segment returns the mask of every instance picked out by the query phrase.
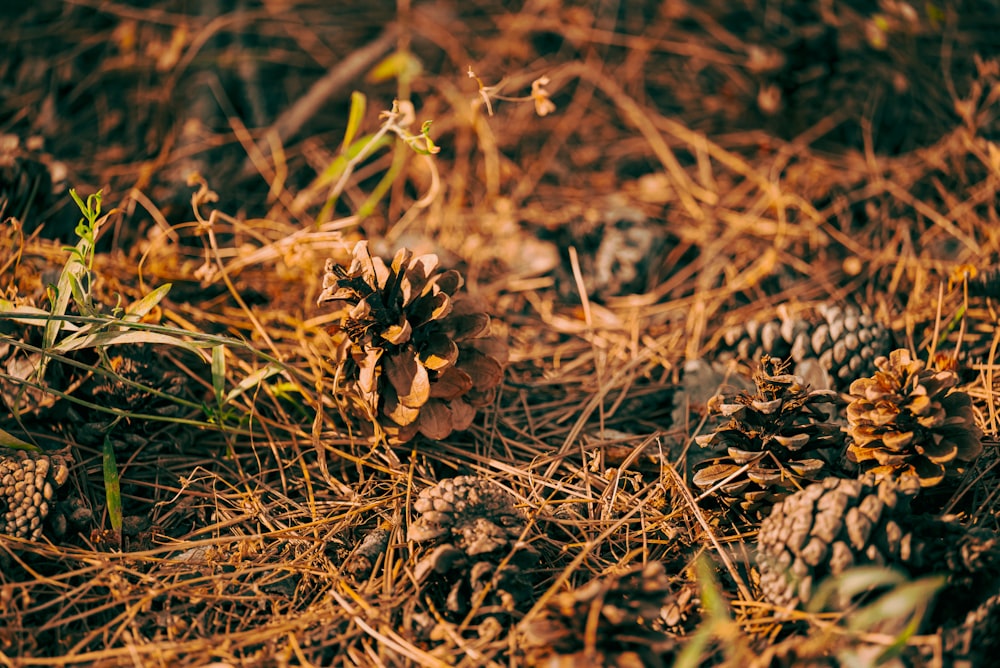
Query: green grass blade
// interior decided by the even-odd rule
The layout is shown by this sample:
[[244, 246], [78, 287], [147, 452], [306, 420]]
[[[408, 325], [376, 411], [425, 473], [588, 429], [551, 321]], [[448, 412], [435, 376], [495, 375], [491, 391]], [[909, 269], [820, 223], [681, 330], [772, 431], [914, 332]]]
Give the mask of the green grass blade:
[[109, 433], [105, 436], [102, 455], [103, 475], [108, 513], [112, 528], [117, 532], [121, 532], [123, 514], [119, 474], [113, 445]]
[[127, 321], [137, 321], [148, 314], [167, 294], [171, 288], [173, 284], [167, 283], [153, 290], [138, 301], [129, 306], [123, 319]]
[[223, 404], [227, 404], [246, 392], [254, 388], [264, 381], [282, 372], [282, 368], [278, 365], [271, 363], [255, 371], [245, 378], [233, 389], [225, 396]]
[[217, 403], [221, 408], [225, 401], [224, 391], [225, 393], [226, 370], [225, 347], [221, 345], [217, 345], [212, 348], [212, 357], [211, 368], [213, 389]]
[[1, 429], [0, 430], [0, 446], [14, 449], [30, 451], [41, 452], [41, 448], [21, 440], [9, 433]]
[[367, 103], [367, 99], [365, 95], [358, 91], [353, 91], [351, 97], [351, 102], [347, 124], [342, 145], [342, 151], [345, 153], [352, 143], [363, 122], [366, 111]]

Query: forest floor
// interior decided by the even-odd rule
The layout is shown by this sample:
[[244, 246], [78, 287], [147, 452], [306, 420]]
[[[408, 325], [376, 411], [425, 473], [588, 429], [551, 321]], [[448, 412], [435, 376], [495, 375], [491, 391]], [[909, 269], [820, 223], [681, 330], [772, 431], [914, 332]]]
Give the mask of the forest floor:
[[[959, 376], [984, 447], [923, 509], [978, 529], [998, 529], [997, 300], [1000, 296], [1000, 12], [995, 2], [657, 2], [378, 0], [362, 4], [278, 0], [40, 1], [23, 10], [2, 9], [5, 45], [0, 57], [0, 450], [0, 473], [45, 460], [51, 468], [39, 530], [8, 527], [0, 542], [0, 664], [13, 666], [556, 665], [960, 665], [988, 651], [997, 605], [935, 615], [935, 592], [876, 577], [879, 591], [848, 606], [781, 608], [763, 595], [755, 542], [760, 520], [690, 482], [706, 455], [694, 438], [719, 427], [717, 392], [752, 391], [757, 360], [722, 355], [727, 333], [754, 320], [808, 321], [828, 305], [857, 309], [877, 324], [890, 346]], [[397, 367], [378, 366], [372, 401], [346, 337], [367, 335], [321, 294], [354, 268], [359, 240], [387, 263], [403, 247], [462, 277], [454, 299], [490, 313], [491, 348], [457, 338], [459, 367], [477, 354], [503, 364], [502, 378], [481, 364], [467, 374], [477, 402], [406, 405]], [[811, 366], [810, 385], [840, 393], [838, 425], [852, 380]], [[422, 407], [419, 434], [392, 439], [389, 402], [412, 417]], [[25, 499], [2, 477], [7, 515]], [[446, 325], [423, 333], [446, 348]], [[475, 491], [440, 486], [457, 475]], [[454, 536], [425, 527], [453, 521]], [[944, 561], [920, 573], [951, 575]]]

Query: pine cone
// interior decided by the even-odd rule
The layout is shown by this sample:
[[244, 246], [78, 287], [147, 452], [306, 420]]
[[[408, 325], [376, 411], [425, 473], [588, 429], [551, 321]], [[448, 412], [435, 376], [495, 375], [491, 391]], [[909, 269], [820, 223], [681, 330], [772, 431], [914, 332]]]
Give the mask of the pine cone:
[[[1000, 650], [1000, 593], [995, 593], [967, 614], [960, 624], [945, 627], [940, 633], [943, 653], [948, 661], [945, 665], [987, 666], [992, 663]], [[929, 659], [926, 665], [933, 665]]]
[[828, 479], [811, 485], [776, 504], [771, 513], [761, 524], [757, 539], [761, 591], [766, 600], [778, 607], [794, 607], [808, 603], [816, 584], [826, 577], [841, 574], [853, 566], [870, 565], [900, 567], [914, 577], [938, 571], [948, 573], [950, 591], [964, 593], [959, 598], [969, 601], [968, 594], [997, 576], [1000, 544], [992, 531], [965, 527], [950, 519], [914, 515], [909, 508], [913, 490], [904, 491], [892, 482], [877, 483], [870, 474], [858, 479]]
[[444, 604], [435, 606], [458, 619], [464, 618], [481, 598], [480, 609], [494, 608], [506, 613], [524, 608], [532, 599], [533, 586], [527, 571], [536, 565], [539, 555], [533, 547], [519, 540], [525, 528], [525, 518], [510, 494], [492, 482], [475, 476], [459, 476], [422, 490], [412, 507], [419, 515], [408, 529], [408, 540], [428, 545], [430, 551], [418, 561], [414, 574], [426, 594]]
[[572, 267], [569, 248], [576, 248], [584, 287], [589, 297], [600, 303], [617, 296], [644, 292], [658, 284], [660, 265], [669, 242], [662, 228], [649, 218], [643, 210], [619, 192], [597, 203], [588, 203], [581, 212], [573, 212], [570, 206], [563, 213], [574, 217], [551, 232], [540, 230], [540, 237], [552, 239], [556, 243], [563, 261], [556, 271], [558, 288], [564, 297], [578, 300], [578, 287]]
[[852, 305], [840, 306], [820, 303], [813, 312], [794, 318], [782, 309], [779, 318], [761, 322], [752, 320], [744, 325], [731, 328], [724, 333], [720, 346], [719, 360], [737, 359], [748, 362], [760, 359], [763, 355], [792, 360], [794, 373], [811, 379], [814, 385], [827, 389], [846, 388], [853, 379], [872, 371], [875, 358], [888, 352], [891, 346], [891, 334], [867, 311]]
[[[13, 216], [25, 224], [25, 229], [30, 232], [51, 218], [59, 196], [65, 192], [67, 167], [39, 149], [42, 145], [41, 137], [32, 137], [23, 142], [17, 135], [1, 134], [0, 139], [0, 223]], [[64, 224], [59, 224], [56, 230], [47, 230], [44, 236], [52, 237], [63, 232]]]
[[406, 249], [399, 250], [388, 268], [380, 258], [370, 256], [366, 240], [354, 247], [354, 259], [348, 271], [328, 260], [320, 302], [339, 302], [345, 305], [338, 328], [344, 337], [336, 388], [357, 399], [355, 407], [384, 430], [391, 442], [406, 442], [419, 432], [429, 438], [444, 439], [454, 430], [468, 429], [475, 416], [476, 408], [491, 403], [502, 379], [507, 348], [499, 341], [488, 337], [490, 318], [471, 298], [456, 295], [464, 280], [456, 270], [439, 271], [435, 254], [415, 257]]
[[55, 490], [66, 482], [69, 472], [63, 457], [19, 450], [1, 449], [0, 454], [0, 533], [36, 541], [41, 537], [44, 523], [54, 502]]
[[658, 628], [657, 620], [672, 598], [669, 580], [661, 563], [651, 562], [620, 574], [593, 580], [581, 588], [553, 596], [539, 615], [522, 625], [523, 641], [529, 665], [587, 668], [602, 666], [642, 667], [671, 665], [677, 642], [675, 636]]
[[726, 456], [703, 463], [695, 472], [692, 482], [704, 491], [719, 486], [719, 495], [729, 504], [738, 504], [753, 515], [809, 482], [821, 479], [830, 473], [830, 463], [836, 456], [842, 444], [841, 429], [831, 422], [822, 405], [838, 401], [837, 393], [827, 390], [809, 390], [800, 377], [782, 373], [784, 369], [781, 361], [765, 356], [761, 360], [761, 369], [753, 376], [757, 392], [752, 395], [744, 392], [732, 398], [719, 396], [711, 404], [714, 410], [729, 418], [729, 422], [710, 434], [696, 437], [698, 445], [728, 452]]
[[885, 565], [904, 564], [913, 558], [913, 537], [909, 531], [909, 499], [893, 484], [875, 485], [871, 477], [862, 480], [830, 479], [809, 486], [778, 503], [761, 524], [757, 539], [761, 589], [765, 599], [779, 607], [793, 607], [810, 601], [814, 585], [827, 576], [841, 574], [852, 566], [864, 564]]
[[[174, 417], [181, 415], [187, 408], [176, 400], [183, 396], [189, 388], [185, 376], [164, 366], [149, 345], [121, 345], [109, 349], [109, 373], [97, 373], [83, 390], [92, 403], [129, 414]], [[133, 449], [145, 445], [152, 436], [164, 428], [164, 421], [127, 417], [122, 421], [118, 415], [100, 412], [80, 419], [75, 432], [80, 442], [90, 445], [100, 445], [108, 435], [116, 447]], [[170, 429], [172, 438], [182, 445], [186, 442], [187, 430]]]
[[959, 378], [955, 371], [927, 369], [921, 361], [912, 359], [907, 349], [899, 349], [876, 360], [879, 371], [869, 378], [859, 378], [851, 384], [850, 393], [854, 399], [847, 407], [849, 445], [848, 456], [880, 479], [915, 478], [922, 487], [937, 485], [948, 475], [958, 474], [982, 452], [982, 433], [976, 424], [969, 395], [955, 388]]

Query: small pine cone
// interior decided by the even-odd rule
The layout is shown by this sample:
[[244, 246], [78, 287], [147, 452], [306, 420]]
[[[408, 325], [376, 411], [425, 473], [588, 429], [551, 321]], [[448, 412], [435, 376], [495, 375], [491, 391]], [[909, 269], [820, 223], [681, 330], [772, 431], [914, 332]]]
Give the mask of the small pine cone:
[[510, 494], [494, 483], [475, 476], [459, 476], [422, 490], [412, 507], [419, 515], [408, 529], [408, 540], [428, 545], [430, 551], [419, 560], [415, 568], [415, 575], [427, 595], [444, 601], [437, 608], [445, 611], [457, 619], [463, 618], [481, 598], [480, 608], [494, 608], [506, 613], [524, 608], [532, 599], [533, 585], [527, 571], [536, 565], [539, 555], [533, 547], [519, 540], [525, 528], [525, 517]]
[[374, 569], [379, 557], [383, 555], [388, 547], [391, 535], [391, 531], [385, 526], [379, 526], [368, 531], [350, 555], [345, 565], [349, 573], [356, 578], [361, 579], [369, 577]]
[[554, 239], [559, 247], [563, 262], [557, 273], [559, 279], [557, 285], [564, 296], [578, 299], [578, 288], [570, 259], [569, 247], [576, 248], [584, 287], [591, 298], [599, 302], [618, 296], [644, 292], [658, 283], [656, 273], [668, 242], [661, 227], [653, 223], [642, 209], [630, 203], [619, 193], [594, 206], [590, 206], [577, 218], [560, 227], [555, 233]]
[[[821, 304], [804, 316], [792, 317], [782, 310], [780, 318], [762, 322], [753, 320], [744, 325], [731, 328], [724, 333], [720, 346], [719, 358], [723, 361], [734, 358], [748, 362], [759, 359], [762, 355], [792, 360], [794, 373], [809, 378], [816, 385], [828, 389], [846, 388], [853, 379], [872, 371], [875, 358], [888, 352], [891, 346], [891, 333], [876, 321], [870, 312], [852, 305], [840, 306]], [[824, 382], [820, 385], [818, 373]]]
[[[176, 400], [184, 396], [189, 388], [185, 376], [164, 366], [150, 345], [122, 345], [108, 349], [110, 369], [103, 373], [97, 373], [83, 390], [90, 400], [97, 405], [132, 414], [177, 417], [187, 409]], [[112, 442], [119, 448], [135, 448], [146, 444], [150, 437], [164, 426], [164, 422], [129, 418], [120, 422], [117, 414], [97, 413], [96, 420], [84, 418], [74, 432], [82, 443], [93, 445], [103, 443], [105, 436], [110, 434]], [[187, 431], [171, 430], [171, 435], [177, 439], [185, 439]], [[113, 423], [115, 429], [108, 431]]]
[[923, 487], [937, 485], [948, 475], [960, 474], [982, 451], [982, 433], [975, 422], [970, 395], [955, 388], [959, 376], [951, 369], [936, 370], [926, 368], [922, 361], [912, 359], [908, 350], [899, 349], [875, 361], [879, 369], [872, 377], [856, 379], [850, 386], [852, 399], [847, 409], [849, 443], [847, 456], [860, 464], [863, 471], [871, 471], [878, 479], [914, 478]]
[[593, 580], [579, 589], [558, 594], [551, 599], [538, 616], [523, 624], [521, 629], [528, 665], [587, 668], [605, 666], [635, 667], [672, 665], [677, 642], [676, 637], [660, 628], [659, 620], [663, 609], [668, 606], [673, 598], [669, 580], [661, 563], [653, 562], [619, 574]]
[[69, 471], [62, 457], [18, 450], [1, 449], [0, 454], [0, 533], [36, 541], [41, 537], [45, 520], [54, 501], [56, 489], [65, 483], [68, 478]]
[[831, 474], [830, 464], [839, 453], [843, 441], [840, 428], [830, 422], [823, 405], [838, 401], [837, 393], [827, 390], [809, 390], [801, 378], [785, 373], [781, 361], [765, 356], [761, 359], [761, 368], [754, 376], [756, 391], [753, 395], [743, 392], [733, 398], [719, 397], [709, 403], [714, 410], [729, 418], [728, 422], [710, 434], [695, 437], [700, 446], [726, 452], [725, 456], [704, 462], [695, 471], [692, 482], [703, 491], [718, 487], [719, 495], [729, 504], [737, 504], [754, 515], [802, 486]]
[[366, 240], [355, 245], [351, 267], [346, 270], [329, 260], [319, 303], [334, 302], [344, 304], [338, 330], [344, 334], [337, 389], [356, 399], [363, 414], [380, 425], [392, 443], [406, 442], [419, 433], [434, 439], [446, 438], [453, 430], [464, 430], [472, 424], [477, 408], [491, 403], [502, 380], [507, 351], [501, 341], [489, 337], [490, 319], [475, 300], [457, 294], [464, 281], [456, 270], [440, 271], [436, 255], [413, 256], [407, 249], [399, 250], [388, 268], [380, 258], [371, 256]]

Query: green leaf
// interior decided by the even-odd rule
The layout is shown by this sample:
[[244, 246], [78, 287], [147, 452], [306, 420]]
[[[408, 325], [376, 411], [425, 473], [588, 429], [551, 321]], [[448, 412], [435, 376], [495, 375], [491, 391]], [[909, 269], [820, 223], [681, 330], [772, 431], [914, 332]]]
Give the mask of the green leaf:
[[[38, 326], [45, 325], [50, 315], [47, 311], [39, 308], [26, 305], [19, 305], [15, 306], [13, 302], [5, 299], [0, 299], [0, 314], [8, 315], [3, 320], [10, 320], [22, 324]], [[15, 317], [20, 314], [26, 316], [21, 318]]]
[[409, 80], [422, 72], [422, 62], [410, 51], [395, 51], [384, 58], [370, 70], [366, 78], [370, 82], [380, 82], [395, 78], [403, 80]]
[[852, 630], [861, 631], [869, 629], [885, 621], [905, 619], [924, 612], [936, 593], [945, 583], [947, 579], [943, 576], [923, 578], [900, 584], [850, 616], [848, 625]]
[[849, 599], [861, 594], [878, 588], [899, 585], [908, 581], [908, 576], [901, 571], [879, 566], [860, 566], [850, 569], [840, 575], [824, 580], [810, 600], [807, 606], [807, 612], [820, 612], [835, 595]]
[[374, 211], [378, 204], [389, 192], [393, 183], [399, 175], [402, 169], [403, 163], [401, 160], [396, 160], [394, 155], [394, 159], [389, 168], [383, 175], [379, 182], [372, 190], [370, 194], [358, 209], [357, 214], [359, 218], [364, 218], [370, 215]]
[[713, 571], [712, 565], [708, 557], [703, 554], [697, 561], [695, 565], [696, 576], [701, 588], [702, 605], [708, 614], [715, 618], [728, 620], [730, 614]]
[[228, 403], [235, 399], [244, 393], [258, 386], [261, 382], [282, 372], [281, 366], [270, 362], [269, 364], [255, 371], [245, 378], [233, 389], [227, 394], [223, 403]]
[[217, 345], [212, 347], [212, 360], [211, 367], [213, 386], [214, 391], [217, 402], [220, 406], [224, 404], [224, 397], [226, 374], [225, 347], [221, 345]]
[[0, 446], [18, 450], [22, 450], [38, 452], [43, 451], [38, 446], [25, 442], [0, 428]]
[[71, 337], [67, 338], [52, 349], [52, 354], [63, 354], [78, 350], [101, 346], [105, 346], [121, 344], [140, 344], [147, 343], [162, 344], [179, 347], [201, 355], [201, 349], [198, 345], [176, 336], [137, 329], [133, 329], [121, 331], [102, 331], [94, 333], [90, 333], [88, 328]]
[[88, 206], [84, 204], [83, 200], [79, 196], [74, 188], [70, 188], [69, 192], [72, 198], [81, 212], [87, 212]]
[[702, 603], [706, 614], [698, 629], [684, 645], [672, 664], [676, 668], [696, 668], [703, 663], [704, 655], [718, 628], [721, 632], [730, 620], [729, 612], [714, 574], [711, 560], [703, 553], [695, 562], [696, 578], [700, 586]]
[[123, 515], [119, 473], [117, 467], [114, 446], [108, 433], [104, 439], [102, 456], [103, 472], [107, 507], [110, 521], [113, 529], [120, 532], [122, 527], [122, 519]]
[[158, 287], [133, 304], [129, 306], [123, 319], [127, 321], [137, 321], [149, 313], [167, 294], [171, 288], [173, 284], [167, 283]]
[[366, 110], [366, 96], [362, 93], [358, 91], [353, 91], [351, 97], [351, 102], [348, 120], [342, 144], [342, 151], [345, 152], [351, 146], [364, 118]]
[[706, 620], [700, 624], [697, 630], [685, 643], [672, 664], [673, 668], [699, 668], [703, 663], [704, 654], [712, 638], [715, 624], [714, 620]]

